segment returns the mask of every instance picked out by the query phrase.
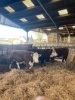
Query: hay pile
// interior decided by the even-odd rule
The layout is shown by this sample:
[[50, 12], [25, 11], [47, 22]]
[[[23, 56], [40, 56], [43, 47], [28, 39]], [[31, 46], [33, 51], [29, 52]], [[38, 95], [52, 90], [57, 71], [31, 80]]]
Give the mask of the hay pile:
[[67, 59], [66, 64], [68, 69], [74, 71], [75, 73], [75, 52], [73, 52], [69, 54]]
[[38, 68], [34, 69], [34, 72], [30, 74], [26, 72], [23, 70], [18, 70], [14, 69], [11, 71], [4, 74], [1, 74], [0, 77], [0, 100], [34, 100], [35, 97], [39, 95], [45, 95], [47, 98], [47, 100], [75, 100], [75, 75], [74, 73], [67, 70], [63, 68], [57, 67], [57, 66], [55, 67], [48, 67]]

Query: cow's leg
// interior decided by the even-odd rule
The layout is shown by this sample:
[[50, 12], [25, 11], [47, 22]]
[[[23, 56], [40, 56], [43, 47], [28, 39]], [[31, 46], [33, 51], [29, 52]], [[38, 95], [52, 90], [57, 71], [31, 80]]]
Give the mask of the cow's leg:
[[50, 57], [47, 57], [46, 60], [46, 62], [49, 62], [50, 61]]
[[40, 62], [41, 68], [43, 65], [44, 61], [42, 59]]
[[46, 65], [45, 60], [45, 58], [43, 57], [39, 57], [39, 61], [42, 68], [43, 64], [45, 66]]
[[41, 67], [46, 66], [46, 63], [43, 58], [40, 62]]
[[12, 68], [17, 68], [16, 64], [17, 66], [17, 64], [15, 60], [13, 60], [9, 66], [9, 70], [14, 69]]
[[54, 63], [54, 58], [56, 57], [51, 57], [51, 63]]
[[34, 63], [30, 61], [28, 62], [27, 60], [25, 64], [26, 64], [26, 69], [28, 70], [33, 68], [33, 65]]
[[62, 57], [62, 62], [66, 61], [67, 57], [62, 56], [64, 57]]
[[17, 63], [17, 68], [20, 69], [19, 63], [17, 61], [16, 65]]
[[33, 67], [34, 62], [33, 64], [33, 62], [29, 61], [29, 65], [30, 65], [29, 69], [32, 69]]
[[62, 56], [62, 62], [64, 62], [65, 58], [65, 56]]
[[40, 66], [42, 66], [43, 62], [41, 58], [39, 61]]
[[26, 65], [25, 61], [19, 63], [20, 69], [25, 69]]
[[43, 65], [46, 66], [46, 62], [45, 60]]

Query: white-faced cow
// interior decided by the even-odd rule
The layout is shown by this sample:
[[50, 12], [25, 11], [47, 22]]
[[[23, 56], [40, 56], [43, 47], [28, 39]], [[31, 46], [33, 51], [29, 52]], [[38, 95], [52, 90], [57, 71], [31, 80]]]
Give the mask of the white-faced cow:
[[[38, 63], [39, 62], [38, 57], [39, 59], [39, 56], [37, 52], [34, 53], [30, 51], [22, 50], [15, 50], [11, 52], [10, 55], [11, 61], [14, 61], [12, 60], [16, 61], [17, 68], [20, 69], [20, 62], [23, 62], [24, 61], [27, 68], [30, 69], [33, 67], [34, 63]], [[15, 63], [16, 62], [12, 62], [9, 67], [11, 69], [12, 68], [12, 64], [14, 63], [15, 65]]]
[[62, 62], [65, 61], [66, 61], [69, 51], [70, 50], [66, 47], [60, 48], [54, 48], [54, 47], [50, 49], [32, 49], [29, 51], [38, 52], [36, 53], [40, 54], [39, 61], [41, 65], [42, 67], [42, 65], [46, 65], [46, 62], [49, 62], [51, 58], [51, 62], [54, 62], [54, 60], [56, 57], [60, 57], [58, 58], [62, 57]]

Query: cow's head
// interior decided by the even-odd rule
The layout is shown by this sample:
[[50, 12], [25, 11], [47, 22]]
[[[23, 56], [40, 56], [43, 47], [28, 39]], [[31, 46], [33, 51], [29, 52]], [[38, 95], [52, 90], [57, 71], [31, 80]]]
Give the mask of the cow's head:
[[52, 48], [52, 52], [50, 56], [50, 57], [54, 57], [58, 55], [55, 50], [56, 49]]
[[39, 57], [42, 55], [40, 55], [36, 52], [31, 54], [33, 61], [29, 61], [30, 68], [28, 69], [31, 69], [33, 67], [34, 63], [39, 63]]
[[33, 58], [33, 62], [35, 63], [39, 63], [39, 57], [40, 55], [36, 52], [32, 54], [34, 55], [32, 56]]

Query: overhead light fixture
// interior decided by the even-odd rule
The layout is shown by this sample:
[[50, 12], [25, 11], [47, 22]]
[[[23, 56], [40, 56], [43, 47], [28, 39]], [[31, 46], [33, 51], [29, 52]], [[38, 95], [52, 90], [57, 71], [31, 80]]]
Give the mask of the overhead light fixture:
[[23, 22], [27, 22], [28, 21], [24, 18], [19, 19]]
[[59, 27], [59, 30], [63, 30], [63, 27]]
[[39, 19], [44, 19], [45, 18], [43, 14], [40, 14], [35, 16]]
[[49, 31], [51, 31], [51, 29], [46, 29]]
[[75, 28], [75, 26], [72, 26], [72, 28]]
[[60, 10], [58, 11], [59, 15], [64, 15], [68, 14], [68, 10], [66, 9], [62, 9], [64, 10]]
[[31, 7], [35, 6], [31, 0], [25, 0], [23, 1], [22, 1], [25, 6], [30, 7]]
[[4, 9], [11, 13], [14, 12], [15, 12], [15, 10], [9, 6], [5, 6], [7, 7], [4, 7]]

